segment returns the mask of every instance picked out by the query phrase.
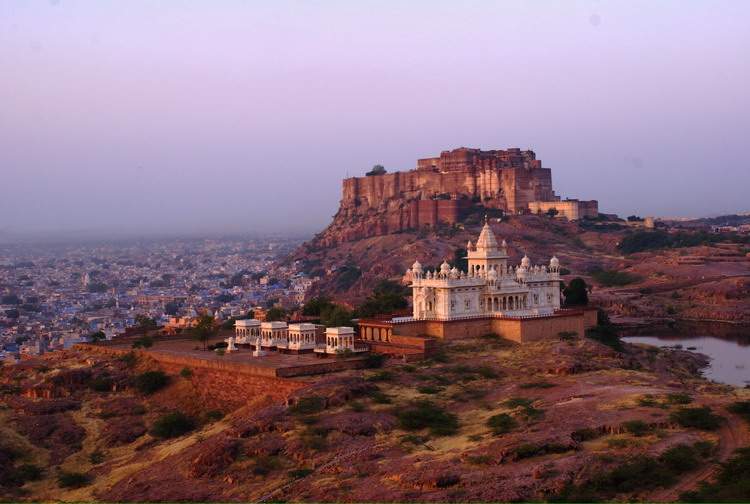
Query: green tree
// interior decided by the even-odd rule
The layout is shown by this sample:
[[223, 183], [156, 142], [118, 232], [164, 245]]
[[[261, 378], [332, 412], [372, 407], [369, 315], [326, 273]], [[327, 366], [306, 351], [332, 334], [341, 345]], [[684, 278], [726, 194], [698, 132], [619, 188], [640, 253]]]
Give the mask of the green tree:
[[381, 175], [386, 174], [387, 172], [383, 165], [377, 164], [378, 165], [374, 165], [370, 171], [366, 173], [366, 176]]
[[551, 218], [552, 218], [556, 217], [559, 213], [559, 211], [554, 207], [547, 209], [546, 215]]
[[266, 314], [266, 321], [281, 321], [286, 320], [288, 313], [284, 308], [278, 307], [273, 307], [268, 310]]
[[571, 280], [568, 286], [562, 291], [565, 298], [565, 304], [569, 306], [584, 306], [588, 305], [588, 301], [587, 286], [585, 282], [582, 278], [578, 277]]
[[302, 310], [302, 314], [306, 316], [312, 316], [319, 317], [324, 310], [328, 309], [332, 309], [333, 304], [329, 298], [325, 296], [318, 296], [305, 303]]
[[152, 318], [138, 313], [135, 317], [135, 321], [136, 325], [143, 329], [152, 329], [157, 327], [156, 321]]
[[21, 300], [17, 295], [13, 294], [9, 294], [7, 295], [3, 295], [1, 299], [1, 304], [12, 305], [16, 305], [21, 304]]
[[203, 315], [197, 318], [197, 323], [187, 331], [189, 336], [194, 339], [203, 343], [203, 349], [206, 350], [207, 342], [218, 333], [219, 329], [214, 320], [210, 315]]
[[176, 315], [180, 307], [180, 304], [175, 302], [170, 302], [165, 304], [164, 310], [165, 314], [170, 315]]
[[336, 304], [332, 309], [324, 311], [321, 315], [321, 322], [327, 327], [353, 327], [354, 325], [351, 319], [352, 317], [352, 313], [342, 305]]
[[102, 331], [97, 331], [89, 336], [89, 340], [92, 342], [97, 342], [106, 339], [106, 334]]
[[153, 346], [154, 342], [153, 338], [147, 333], [135, 340], [131, 346], [133, 348], [144, 348], [147, 350]]

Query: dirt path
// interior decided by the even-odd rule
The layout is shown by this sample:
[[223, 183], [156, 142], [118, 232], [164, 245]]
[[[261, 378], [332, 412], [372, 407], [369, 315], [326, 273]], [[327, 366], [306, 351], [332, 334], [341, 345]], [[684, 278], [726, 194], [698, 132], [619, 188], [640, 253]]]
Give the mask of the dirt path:
[[[735, 449], [750, 445], [750, 437], [745, 420], [729, 414], [721, 408], [717, 412], [727, 419], [719, 430], [719, 445], [717, 459], [722, 462], [727, 460]], [[658, 490], [647, 497], [646, 502], [678, 502], [680, 493], [682, 492], [696, 489], [699, 482], [711, 478], [718, 469], [718, 465], [712, 463], [696, 471], [683, 475], [677, 483], [670, 488]]]

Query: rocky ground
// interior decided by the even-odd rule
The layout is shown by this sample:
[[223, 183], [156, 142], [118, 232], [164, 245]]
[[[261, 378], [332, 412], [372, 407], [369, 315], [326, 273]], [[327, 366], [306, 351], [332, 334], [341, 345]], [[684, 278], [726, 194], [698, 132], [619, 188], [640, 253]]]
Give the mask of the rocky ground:
[[[550, 341], [519, 346], [494, 337], [452, 343], [435, 359], [411, 365], [387, 362], [384, 368], [332, 374], [294, 393], [284, 405], [259, 397], [257, 401], [224, 416], [204, 411], [194, 399], [190, 377], [173, 376], [167, 387], [150, 394], [138, 390], [138, 376], [155, 368], [147, 359], [127, 362], [67, 353], [1, 368], [0, 480], [6, 501], [195, 502], [299, 501], [306, 502], [461, 502], [565, 500], [573, 488], [585, 488], [643, 455], [654, 461], [679, 445], [700, 446], [704, 452], [690, 469], [654, 485], [645, 485], [615, 494], [597, 494], [598, 500], [668, 501], [706, 474], [735, 447], [748, 445], [746, 423], [722, 409], [725, 404], [744, 398], [748, 391], [710, 383], [698, 376], [706, 358], [690, 352], [625, 345], [623, 353], [589, 339], [560, 340], [553, 336]], [[195, 420], [194, 430], [171, 439], [154, 437], [152, 428], [163, 415], [179, 410]], [[723, 418], [712, 430], [686, 426], [675, 419], [674, 412], [705, 405]], [[66, 486], [63, 475], [80, 473], [88, 476], [80, 485]], [[42, 471], [32, 478], [26, 465]], [[105, 388], [95, 380], [112, 379]]]
[[[515, 216], [506, 222], [492, 221], [492, 228], [498, 239], [506, 239], [509, 247], [510, 264], [518, 265], [523, 255], [528, 255], [534, 264], [547, 264], [553, 254], [558, 257], [563, 268], [570, 272], [562, 276], [566, 282], [580, 276], [592, 287], [591, 300], [609, 311], [619, 323], [636, 325], [679, 318], [739, 322], [750, 320], [750, 260], [744, 247], [728, 243], [624, 255], [615, 247], [630, 229], [601, 232], [590, 231], [576, 223], [536, 216]], [[315, 283], [310, 296], [335, 293], [342, 299], [358, 300], [369, 294], [376, 283], [383, 278], [402, 280], [405, 272], [417, 258], [425, 266], [437, 266], [445, 260], [452, 260], [456, 249], [466, 246], [468, 240], [475, 241], [483, 224], [467, 222], [455, 227], [446, 225], [433, 228], [359, 239], [328, 247], [317, 247], [313, 242], [306, 244], [281, 263], [286, 264], [296, 261], [305, 272], [324, 272], [321, 281]], [[631, 275], [630, 279], [621, 285], [610, 285], [591, 275], [598, 269]]]

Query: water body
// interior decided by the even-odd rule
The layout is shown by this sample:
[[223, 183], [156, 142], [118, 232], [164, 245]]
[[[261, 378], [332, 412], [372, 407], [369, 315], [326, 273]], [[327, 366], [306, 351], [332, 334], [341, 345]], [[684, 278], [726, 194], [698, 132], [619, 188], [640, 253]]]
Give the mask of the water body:
[[742, 325], [713, 322], [688, 322], [684, 321], [668, 326], [660, 326], [631, 330], [623, 333], [623, 340], [632, 343], [643, 343], [661, 347], [681, 345], [684, 350], [690, 349], [708, 356], [712, 359], [708, 367], [703, 370], [704, 376], [711, 380], [741, 387], [750, 384], [750, 324]]

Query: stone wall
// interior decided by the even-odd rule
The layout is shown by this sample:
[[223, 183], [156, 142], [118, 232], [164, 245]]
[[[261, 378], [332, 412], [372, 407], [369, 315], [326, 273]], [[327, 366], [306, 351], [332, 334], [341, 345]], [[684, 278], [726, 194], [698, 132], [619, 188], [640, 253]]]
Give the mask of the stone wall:
[[[238, 408], [262, 396], [268, 396], [277, 401], [283, 400], [292, 392], [308, 385], [309, 383], [277, 376], [277, 369], [259, 367], [243, 364], [196, 358], [184, 356], [135, 350], [136, 355], [152, 359], [169, 375], [178, 377], [181, 370], [187, 367], [193, 372], [192, 380], [201, 399], [209, 408], [226, 409]], [[125, 349], [85, 344], [78, 344], [73, 347], [88, 352], [117, 356], [131, 352]]]
[[555, 336], [561, 332], [576, 332], [579, 336], [583, 336], [586, 329], [596, 324], [596, 308], [572, 312], [562, 312], [553, 316], [543, 317], [516, 318], [504, 317], [481, 317], [444, 321], [431, 321], [427, 320], [415, 321], [394, 324], [394, 330], [398, 335], [409, 336], [425, 335], [439, 339], [452, 340], [473, 338], [494, 332], [509, 340], [524, 343]]

